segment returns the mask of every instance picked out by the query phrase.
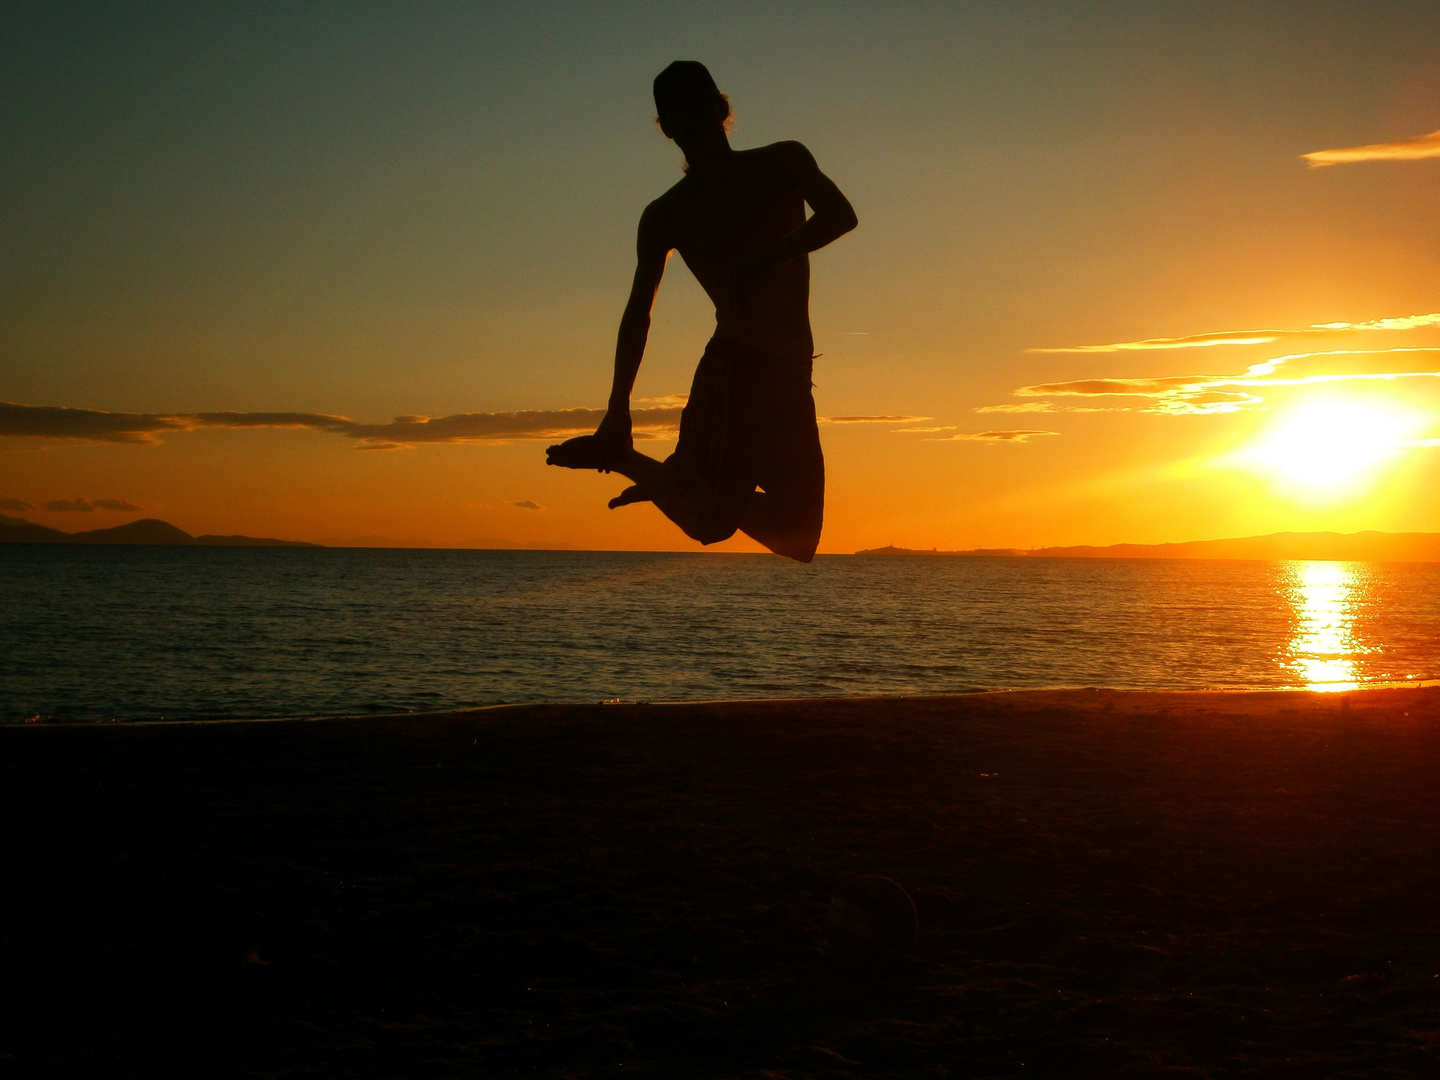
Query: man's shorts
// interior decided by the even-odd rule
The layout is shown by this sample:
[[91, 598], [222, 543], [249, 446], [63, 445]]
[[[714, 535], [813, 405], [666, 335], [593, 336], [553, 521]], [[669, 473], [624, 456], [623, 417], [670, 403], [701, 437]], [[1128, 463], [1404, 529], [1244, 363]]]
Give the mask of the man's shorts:
[[665, 460], [666, 481], [656, 493], [655, 503], [690, 536], [705, 545], [728, 539], [736, 530], [758, 485], [772, 499], [771, 505], [799, 535], [811, 531], [818, 536], [823, 516], [824, 467], [812, 393], [812, 362], [786, 360], [725, 339], [712, 338], [696, 369], [688, 402], [683, 411], [676, 451]]

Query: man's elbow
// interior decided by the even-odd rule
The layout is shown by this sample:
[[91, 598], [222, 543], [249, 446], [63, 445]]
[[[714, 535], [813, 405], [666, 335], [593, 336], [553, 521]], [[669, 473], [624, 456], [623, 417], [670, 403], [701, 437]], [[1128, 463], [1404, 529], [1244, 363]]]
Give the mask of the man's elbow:
[[830, 210], [827, 216], [830, 220], [832, 229], [836, 237], [843, 235], [855, 229], [858, 224], [858, 218], [853, 208], [847, 201]]

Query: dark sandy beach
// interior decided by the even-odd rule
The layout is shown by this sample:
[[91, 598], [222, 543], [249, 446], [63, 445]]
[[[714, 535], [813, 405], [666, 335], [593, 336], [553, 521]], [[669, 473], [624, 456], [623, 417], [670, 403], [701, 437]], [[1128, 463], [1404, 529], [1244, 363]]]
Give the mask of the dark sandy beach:
[[[4, 809], [3, 963], [8, 992], [0, 1067], [6, 1075], [620, 1076], [711, 1077], [908, 1076], [1440, 1076], [1440, 688], [1327, 695], [1046, 692], [923, 699], [510, 708], [444, 716], [298, 722], [0, 729]], [[866, 956], [841, 946], [827, 915], [829, 898], [856, 874], [886, 874], [915, 896], [921, 931], [910, 951]]]

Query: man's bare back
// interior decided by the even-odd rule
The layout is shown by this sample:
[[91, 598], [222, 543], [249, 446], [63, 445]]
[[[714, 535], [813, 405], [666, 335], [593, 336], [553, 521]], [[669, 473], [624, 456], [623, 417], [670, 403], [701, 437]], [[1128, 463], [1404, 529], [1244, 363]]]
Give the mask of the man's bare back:
[[806, 194], [820, 175], [808, 151], [798, 143], [789, 142], [732, 153], [719, 169], [687, 176], [648, 207], [641, 221], [641, 245], [652, 242], [651, 258], [657, 248], [676, 249], [716, 306], [716, 335], [786, 358], [809, 359], [814, 351], [808, 314], [809, 262], [806, 254], [780, 262], [765, 271], [763, 254], [806, 223]]
[[[733, 151], [724, 132], [730, 106], [701, 64], [684, 61], [673, 64], [655, 80], [661, 130], [685, 151], [688, 174], [642, 213], [637, 240], [637, 266], [617, 341], [614, 381], [607, 414], [596, 433], [550, 447], [548, 464], [620, 472], [636, 482], [610, 505], [652, 500], [690, 536], [710, 544], [741, 529], [779, 554], [809, 562], [818, 543], [823, 506], [823, 465], [808, 386], [813, 344], [808, 315], [809, 254], [856, 226], [851, 205], [800, 143], [786, 142], [746, 151]], [[636, 452], [631, 437], [629, 399], [648, 336], [651, 309], [671, 250], [678, 250], [716, 306], [716, 332], [697, 371], [675, 454], [662, 463]]]

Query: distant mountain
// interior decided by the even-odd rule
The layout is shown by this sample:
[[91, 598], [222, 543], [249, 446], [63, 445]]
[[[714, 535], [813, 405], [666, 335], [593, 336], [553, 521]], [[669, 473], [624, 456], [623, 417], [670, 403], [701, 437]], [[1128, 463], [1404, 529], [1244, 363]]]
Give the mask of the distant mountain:
[[889, 547], [858, 551], [862, 555], [1011, 556], [1043, 558], [1217, 559], [1222, 560], [1315, 560], [1393, 562], [1440, 562], [1440, 534], [1422, 533], [1393, 534], [1371, 531], [1349, 534], [1329, 532], [1307, 533], [1279, 533], [1262, 536], [1148, 545], [1132, 544], [1040, 548], [1031, 550], [1007, 549], [976, 549], [965, 551], [929, 551]]
[[20, 519], [0, 515], [0, 542], [23, 543], [62, 543], [69, 542], [69, 534]]
[[861, 555], [884, 556], [890, 555], [899, 556], [991, 557], [1008, 557], [1027, 556], [1035, 553], [1019, 549], [1008, 548], [992, 549], [975, 549], [952, 551], [943, 551], [936, 549], [910, 549], [888, 545], [880, 548], [860, 550], [854, 554]]
[[315, 547], [322, 546], [305, 542], [243, 536], [202, 535], [197, 537], [158, 519], [142, 519], [111, 528], [68, 533], [17, 518], [0, 515], [0, 543], [92, 544], [113, 545]]
[[1039, 549], [1031, 554], [1039, 557], [1282, 560], [1287, 559], [1392, 562], [1440, 562], [1440, 534], [1416, 533], [1389, 534], [1375, 530], [1351, 534], [1329, 532], [1309, 533], [1279, 533], [1262, 536], [1152, 545], [1121, 544], [1104, 547], [1082, 546]]

